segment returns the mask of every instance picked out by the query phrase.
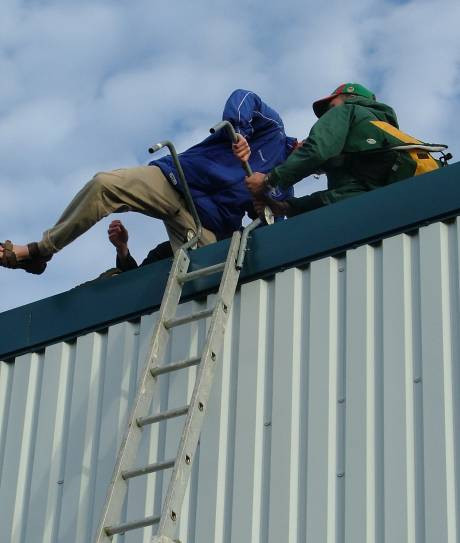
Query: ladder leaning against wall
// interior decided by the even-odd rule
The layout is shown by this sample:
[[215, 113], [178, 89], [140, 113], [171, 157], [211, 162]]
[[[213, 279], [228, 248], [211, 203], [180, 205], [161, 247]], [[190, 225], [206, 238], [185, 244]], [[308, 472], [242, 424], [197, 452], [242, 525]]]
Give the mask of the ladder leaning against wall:
[[[184, 188], [184, 195], [197, 227], [195, 235], [180, 248], [175, 255], [153, 333], [145, 367], [140, 378], [134, 403], [120, 448], [94, 543], [110, 543], [114, 535], [158, 524], [158, 530], [151, 543], [173, 543], [184, 497], [191, 473], [192, 465], [206, 412], [214, 375], [224, 337], [225, 328], [235, 294], [250, 232], [262, 223], [262, 219], [256, 219], [241, 232], [237, 231], [233, 234], [226, 260], [216, 265], [188, 272], [190, 261], [188, 250], [196, 246], [201, 234], [201, 224], [174, 147], [170, 141], [164, 141], [150, 148], [149, 152], [154, 152], [165, 146], [169, 148]], [[129, 479], [172, 468], [173, 470], [160, 517], [152, 516], [123, 523], [119, 523], [127, 493]], [[162, 462], [136, 467], [135, 462], [142, 436], [144, 426], [186, 415], [176, 457]], [[192, 366], [199, 366], [190, 403], [183, 407], [151, 415], [149, 411], [153, 398], [158, 392], [158, 376], [181, 370]], [[210, 325], [201, 355], [165, 365], [163, 361], [171, 328], [206, 318], [210, 318]], [[222, 272], [221, 280], [215, 304], [213, 308], [182, 317], [175, 317], [184, 284], [197, 278]], [[213, 132], [225, 128], [235, 143], [237, 137], [230, 122], [223, 121], [210, 130]], [[271, 223], [272, 219], [269, 208], [265, 213], [266, 221]], [[252, 174], [248, 163], [242, 163], [246, 173]]]

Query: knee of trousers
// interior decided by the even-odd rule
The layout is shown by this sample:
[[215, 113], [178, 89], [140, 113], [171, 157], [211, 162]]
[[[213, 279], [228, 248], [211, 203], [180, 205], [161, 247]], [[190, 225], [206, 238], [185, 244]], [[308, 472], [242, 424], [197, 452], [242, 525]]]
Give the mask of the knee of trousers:
[[104, 190], [112, 188], [115, 184], [116, 179], [114, 175], [108, 172], [97, 172], [94, 176], [90, 182], [91, 189], [97, 192], [103, 192]]

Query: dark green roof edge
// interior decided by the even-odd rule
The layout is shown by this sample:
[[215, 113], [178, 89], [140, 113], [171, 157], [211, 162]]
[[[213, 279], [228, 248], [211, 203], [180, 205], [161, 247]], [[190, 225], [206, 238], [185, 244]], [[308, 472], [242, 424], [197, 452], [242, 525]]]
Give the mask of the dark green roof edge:
[[[329, 255], [336, 254], [348, 248], [384, 238], [431, 222], [460, 215], [460, 162], [432, 173], [391, 185], [293, 218], [271, 226], [261, 228], [253, 233], [241, 278], [244, 282]], [[115, 277], [103, 279], [37, 302], [0, 313], [0, 359], [8, 359], [20, 353], [27, 352], [61, 340], [68, 340], [89, 331], [100, 329], [112, 323], [134, 318], [159, 307], [171, 262], [169, 259]], [[225, 259], [229, 242], [227, 240], [192, 252], [192, 269], [216, 263]], [[216, 289], [219, 277], [212, 276], [191, 282], [184, 288], [183, 299], [196, 298]]]

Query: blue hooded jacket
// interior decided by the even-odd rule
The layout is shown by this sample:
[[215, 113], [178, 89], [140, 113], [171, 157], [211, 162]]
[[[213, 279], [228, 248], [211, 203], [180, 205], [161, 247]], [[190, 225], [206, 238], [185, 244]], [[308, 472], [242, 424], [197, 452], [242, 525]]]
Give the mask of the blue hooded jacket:
[[[223, 239], [239, 228], [246, 211], [254, 217], [251, 195], [244, 183], [245, 173], [238, 159], [233, 155], [231, 143], [225, 130], [219, 132], [209, 136], [200, 143], [179, 154], [180, 161], [201, 221], [204, 227], [214, 232], [218, 239]], [[295, 147], [296, 139], [286, 136], [282, 120], [278, 113], [263, 102], [256, 93], [238, 88], [229, 97], [224, 108], [222, 119], [230, 121], [237, 132], [247, 139], [251, 148], [250, 165], [254, 171], [266, 173], [285, 160]], [[178, 190], [182, 191], [179, 177], [170, 155], [149, 163], [159, 167], [164, 175]], [[293, 196], [292, 188], [284, 190], [274, 189], [269, 195], [273, 198], [282, 200]]]

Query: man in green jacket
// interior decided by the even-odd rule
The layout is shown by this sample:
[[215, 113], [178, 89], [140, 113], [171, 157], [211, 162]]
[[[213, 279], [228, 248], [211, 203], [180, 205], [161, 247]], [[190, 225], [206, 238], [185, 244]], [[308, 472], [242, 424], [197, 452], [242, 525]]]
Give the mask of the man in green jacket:
[[314, 102], [313, 109], [318, 118], [308, 136], [286, 161], [267, 174], [256, 172], [245, 180], [256, 201], [256, 207], [260, 207], [266, 203], [261, 195], [268, 187], [285, 189], [313, 173], [327, 173], [328, 188], [300, 198], [292, 198], [284, 202], [268, 202], [275, 214], [290, 216], [315, 209], [394, 182], [439, 168], [441, 164], [427, 152], [415, 149], [407, 150], [392, 150], [396, 146], [423, 143], [399, 131], [396, 114], [391, 107], [376, 101], [374, 93], [358, 83], [345, 83], [334, 90], [331, 95]]

